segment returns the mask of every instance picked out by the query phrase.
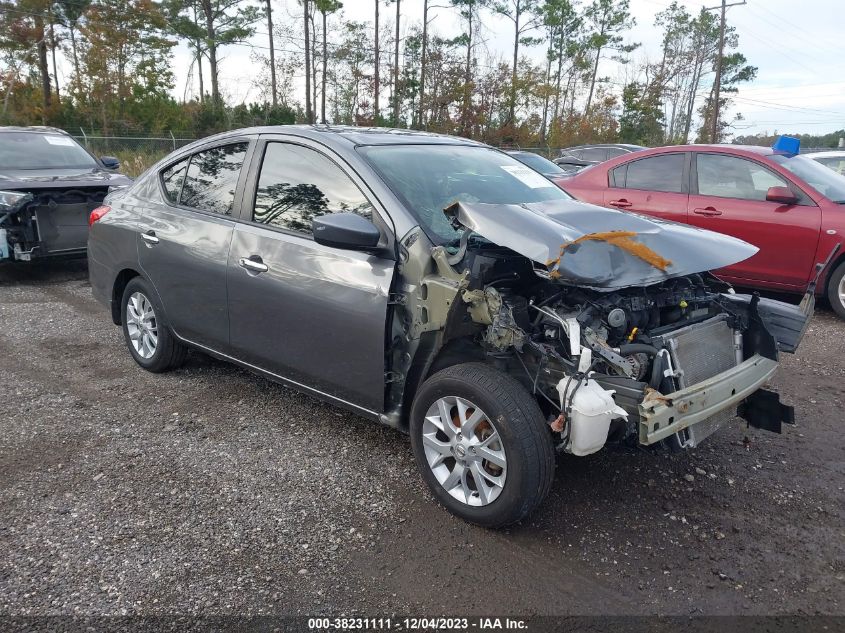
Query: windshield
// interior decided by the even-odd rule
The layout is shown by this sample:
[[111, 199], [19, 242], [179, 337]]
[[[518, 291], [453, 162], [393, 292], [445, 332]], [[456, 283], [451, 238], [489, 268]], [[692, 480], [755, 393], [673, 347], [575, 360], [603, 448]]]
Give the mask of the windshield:
[[58, 168], [95, 168], [97, 164], [93, 157], [70, 137], [57, 134], [45, 134], [29, 132], [2, 132], [0, 136], [0, 170], [24, 170]]
[[788, 156], [776, 154], [769, 157], [772, 161], [784, 167], [809, 184], [818, 192], [836, 203], [845, 204], [845, 177], [805, 156]]
[[506, 154], [486, 147], [420, 144], [363, 147], [359, 149], [392, 190], [403, 199], [406, 205], [432, 240], [440, 244], [452, 243], [460, 234], [449, 223], [443, 209], [458, 201], [497, 204], [520, 204], [572, 199], [571, 197], [540, 174]]
[[522, 152], [524, 153], [513, 154], [512, 156], [521, 162], [529, 166], [539, 172], [545, 174], [564, 174], [565, 172], [557, 165], [544, 157], [528, 152]]

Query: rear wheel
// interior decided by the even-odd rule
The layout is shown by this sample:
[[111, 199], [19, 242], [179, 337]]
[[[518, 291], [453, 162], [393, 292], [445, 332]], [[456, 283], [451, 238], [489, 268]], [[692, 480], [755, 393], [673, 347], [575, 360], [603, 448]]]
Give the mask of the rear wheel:
[[845, 319], [845, 262], [842, 262], [832, 273], [828, 287], [828, 299], [834, 312], [841, 318]]
[[473, 363], [449, 367], [431, 377], [422, 385], [412, 408], [410, 426], [412, 445], [417, 463], [424, 479], [438, 501], [454, 514], [468, 521], [487, 527], [500, 527], [519, 521], [535, 509], [547, 495], [551, 485], [555, 462], [551, 436], [537, 403], [516, 380], [486, 365]]
[[163, 317], [163, 311], [148, 282], [140, 277], [135, 277], [128, 282], [123, 293], [121, 307], [121, 322], [127, 346], [134, 360], [146, 370], [157, 373], [178, 367], [184, 362], [188, 348], [178, 341], [170, 331]]

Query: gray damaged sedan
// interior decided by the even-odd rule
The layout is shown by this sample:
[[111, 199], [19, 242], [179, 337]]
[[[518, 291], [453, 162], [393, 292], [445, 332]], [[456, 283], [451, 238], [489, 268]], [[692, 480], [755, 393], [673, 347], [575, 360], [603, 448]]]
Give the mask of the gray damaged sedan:
[[687, 449], [740, 415], [752, 426], [778, 432], [794, 412], [763, 386], [775, 372], [779, 352], [794, 352], [812, 315], [812, 291], [800, 307], [735, 292], [708, 272], [752, 256], [757, 248], [728, 236], [579, 203], [541, 175], [504, 153], [468, 140], [414, 132], [351, 128], [296, 126], [245, 129], [208, 138], [171, 154], [126, 189], [112, 193], [93, 214], [88, 247], [92, 288], [123, 330], [130, 355], [142, 368], [158, 373], [178, 366], [193, 347], [410, 434], [416, 461], [434, 496], [455, 515], [484, 526], [502, 526], [521, 519], [543, 502], [553, 479], [556, 450], [585, 456], [610, 443]]

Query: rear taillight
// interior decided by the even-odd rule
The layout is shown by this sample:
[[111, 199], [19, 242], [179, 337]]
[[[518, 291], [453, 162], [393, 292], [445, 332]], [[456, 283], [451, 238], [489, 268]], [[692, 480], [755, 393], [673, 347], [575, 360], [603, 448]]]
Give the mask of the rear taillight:
[[88, 223], [89, 227], [99, 220], [108, 213], [112, 207], [105, 205], [95, 208], [90, 214]]

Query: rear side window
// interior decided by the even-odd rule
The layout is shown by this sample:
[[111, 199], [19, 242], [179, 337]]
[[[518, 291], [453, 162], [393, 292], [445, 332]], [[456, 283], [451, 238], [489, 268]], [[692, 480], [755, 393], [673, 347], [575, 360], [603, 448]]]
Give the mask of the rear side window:
[[181, 190], [188, 164], [188, 158], [173, 165], [161, 172], [161, 177], [162, 183], [167, 199], [174, 204], [178, 202]]
[[262, 164], [255, 200], [254, 221], [291, 231], [312, 235], [312, 219], [330, 213], [354, 213], [372, 220], [372, 206], [352, 180], [332, 161], [315, 150], [292, 144], [274, 142], [268, 144]]
[[191, 157], [181, 194], [180, 204], [200, 210], [225, 215], [231, 215], [234, 203], [234, 197], [241, 168], [247, 151], [248, 143], [244, 142], [221, 146], [197, 153]]
[[587, 161], [596, 161], [601, 162], [607, 159], [607, 150], [604, 148], [591, 148], [587, 149], [580, 150], [580, 159]]
[[655, 156], [630, 162], [611, 171], [611, 186], [632, 189], [679, 193], [683, 191], [683, 180], [685, 157], [682, 153]]

